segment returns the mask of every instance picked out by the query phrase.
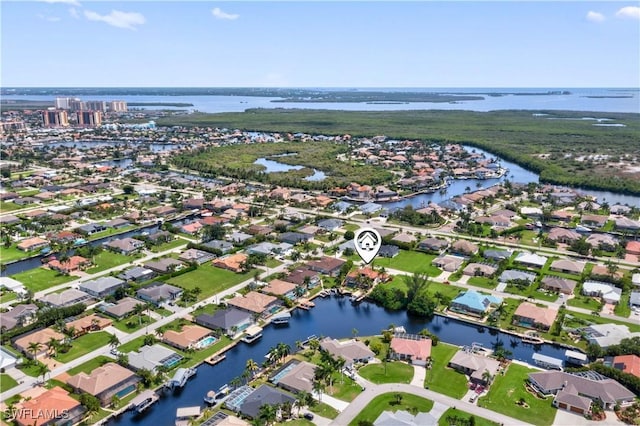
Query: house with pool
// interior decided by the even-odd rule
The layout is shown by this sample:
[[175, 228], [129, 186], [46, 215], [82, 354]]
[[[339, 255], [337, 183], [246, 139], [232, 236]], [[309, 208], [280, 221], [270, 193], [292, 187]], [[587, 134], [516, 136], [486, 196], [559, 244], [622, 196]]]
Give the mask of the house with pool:
[[169, 330], [165, 331], [162, 337], [162, 341], [167, 344], [181, 350], [192, 349], [203, 349], [215, 343], [217, 339], [213, 335], [213, 331], [195, 324], [193, 325], [184, 325], [181, 330]]
[[136, 371], [142, 369], [146, 369], [155, 373], [159, 367], [163, 366], [164, 367], [170, 369], [178, 365], [183, 358], [181, 355], [171, 349], [159, 344], [155, 344], [151, 346], [146, 345], [141, 347], [138, 351], [132, 351], [128, 353], [128, 363], [130, 367]]
[[469, 290], [460, 294], [452, 301], [449, 309], [454, 312], [481, 318], [489, 312], [493, 306], [497, 306], [502, 303], [502, 299], [498, 297], [481, 293], [473, 290]]
[[213, 330], [221, 330], [227, 335], [232, 336], [242, 332], [251, 325], [253, 324], [252, 314], [251, 313], [234, 308], [229, 308], [216, 311], [213, 315], [207, 314], [198, 315], [195, 319], [195, 323]]
[[130, 370], [112, 362], [110, 362], [95, 369], [89, 374], [81, 372], [69, 378], [66, 383], [72, 387], [75, 392], [81, 393], [85, 392], [97, 397], [103, 407], [109, 405], [113, 396], [121, 398], [135, 391], [140, 378]]

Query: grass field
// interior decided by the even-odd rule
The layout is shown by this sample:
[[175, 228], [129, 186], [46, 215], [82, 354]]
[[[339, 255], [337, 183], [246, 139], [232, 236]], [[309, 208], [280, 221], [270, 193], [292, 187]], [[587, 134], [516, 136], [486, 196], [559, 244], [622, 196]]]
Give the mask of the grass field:
[[399, 254], [393, 258], [377, 258], [373, 261], [375, 266], [399, 270], [412, 273], [417, 272], [424, 272], [433, 277], [439, 276], [442, 272], [439, 268], [431, 265], [431, 261], [437, 256], [414, 251], [401, 250]]
[[379, 385], [383, 383], [411, 383], [411, 379], [413, 378], [413, 367], [405, 362], [384, 362], [380, 364], [372, 364], [366, 365], [357, 371], [361, 376], [370, 381]]
[[152, 247], [151, 250], [153, 253], [157, 253], [176, 248], [182, 246], [186, 246], [189, 242], [181, 238], [175, 238], [174, 240], [155, 246]]
[[327, 394], [338, 399], [349, 402], [356, 398], [362, 391], [362, 387], [350, 378], [337, 372], [333, 374], [333, 385], [332, 389], [327, 388], [324, 393]]
[[119, 330], [127, 333], [131, 333], [136, 331], [144, 327], [149, 324], [153, 323], [154, 321], [150, 316], [144, 315], [140, 316], [140, 318], [136, 315], [132, 315], [132, 316], [115, 321], [113, 321], [113, 326]]
[[459, 399], [463, 397], [467, 390], [467, 380], [465, 375], [447, 367], [447, 365], [454, 354], [458, 351], [458, 347], [440, 342], [437, 346], [432, 346], [432, 359], [433, 361], [431, 370], [427, 370], [425, 382], [431, 390]]
[[18, 296], [15, 292], [4, 290], [2, 290], [2, 293], [0, 297], [0, 303], [4, 303], [9, 302], [18, 298]]
[[12, 202], [8, 202], [0, 201], [0, 212], [4, 213], [22, 209], [26, 208], [33, 207], [33, 204], [21, 205], [16, 204]]
[[475, 276], [474, 277], [470, 277], [467, 282], [469, 284], [474, 286], [483, 288], [488, 289], [495, 289], [496, 285], [497, 284], [490, 279], [485, 277]]
[[[537, 425], [551, 425], [556, 415], [556, 410], [552, 405], [552, 398], [546, 399], [541, 399], [528, 392], [525, 387], [525, 382], [529, 373], [539, 371], [537, 370], [528, 368], [521, 365], [512, 363], [508, 368], [507, 372], [504, 376], [498, 375], [491, 386], [488, 394], [478, 399], [478, 405], [523, 421]], [[523, 407], [516, 404], [523, 397], [528, 405], [528, 408]]]
[[137, 351], [140, 347], [144, 346], [144, 340], [145, 336], [141, 336], [139, 337], [134, 339], [122, 345], [117, 348], [119, 352], [126, 353], [133, 351]]
[[36, 268], [16, 274], [11, 277], [24, 284], [26, 288], [34, 292], [42, 291], [57, 285], [76, 280], [78, 277], [62, 275], [59, 272], [43, 268]]
[[470, 417], [474, 416], [474, 426], [497, 426], [500, 424], [478, 416], [473, 415], [469, 413], [452, 408], [450, 408], [442, 414], [438, 422], [438, 426], [448, 426], [452, 425], [465, 424], [465, 423], [460, 422], [460, 420], [468, 422]]
[[66, 353], [59, 353], [54, 358], [63, 363], [66, 363], [70, 361], [108, 344], [110, 336], [109, 332], [103, 331], [88, 333], [73, 340], [73, 347]]
[[334, 419], [338, 416], [339, 412], [334, 408], [326, 403], [319, 402], [309, 408], [309, 412], [310, 411], [317, 414], [325, 418]]
[[567, 300], [566, 303], [569, 306], [587, 309], [591, 311], [600, 311], [601, 307], [601, 303], [597, 300], [595, 298], [581, 295], [577, 295], [572, 298]]
[[16, 245], [12, 245], [6, 249], [4, 246], [0, 248], [0, 263], [7, 263], [33, 256], [38, 254], [39, 250], [29, 252], [25, 252], [17, 248]]
[[1, 375], [0, 373], [0, 389], [3, 393], [4, 392], [18, 385], [18, 384], [10, 375], [2, 373]]
[[170, 284], [176, 285], [187, 290], [197, 287], [201, 289], [199, 300], [207, 298], [213, 295], [253, 277], [253, 270], [243, 274], [237, 274], [233, 272], [215, 267], [208, 264], [203, 264], [195, 270], [172, 278], [167, 281]]
[[87, 269], [86, 273], [93, 274], [98, 273], [117, 266], [132, 262], [135, 258], [106, 250], [104, 250], [92, 258], [94, 266], [91, 268]]
[[69, 370], [68, 369], [68, 373], [72, 376], [81, 372], [89, 374], [90, 372], [108, 362], [113, 362], [114, 360], [106, 356], [99, 356], [92, 359]]
[[[357, 426], [362, 422], [369, 422], [371, 425], [380, 415], [383, 411], [391, 411], [395, 412], [400, 410], [407, 411], [415, 415], [418, 412], [429, 412], [433, 407], [433, 401], [412, 394], [402, 393], [385, 393], [374, 398], [349, 424], [351, 426]], [[400, 402], [397, 401], [396, 394], [401, 397]]]

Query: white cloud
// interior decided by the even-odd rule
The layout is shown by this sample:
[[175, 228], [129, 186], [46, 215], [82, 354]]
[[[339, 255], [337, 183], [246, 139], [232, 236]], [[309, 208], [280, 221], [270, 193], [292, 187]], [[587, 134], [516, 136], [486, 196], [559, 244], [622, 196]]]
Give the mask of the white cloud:
[[216, 19], [227, 20], [236, 20], [241, 15], [235, 14], [230, 14], [223, 11], [219, 8], [215, 7], [217, 8], [212, 9], [212, 14]]
[[620, 18], [624, 18], [635, 19], [640, 20], [640, 7], [634, 6], [628, 6], [620, 9], [616, 12], [616, 17]]
[[112, 10], [108, 15], [101, 15], [95, 12], [85, 10], [84, 15], [88, 20], [104, 22], [115, 27], [136, 30], [136, 26], [144, 24], [146, 21], [145, 17], [141, 14], [136, 12], [124, 12], [116, 10]]
[[52, 16], [47, 16], [42, 14], [38, 14], [37, 17], [43, 20], [50, 22], [57, 22], [61, 20], [61, 18], [60, 17]]
[[76, 8], [72, 7], [69, 9], [69, 13], [73, 18], [78, 19], [80, 18], [80, 15]]
[[51, 4], [55, 3], [59, 3], [72, 5], [74, 6], [81, 7], [81, 4], [76, 0], [40, 0], [46, 3], [51, 3]]
[[589, 11], [586, 16], [586, 20], [593, 22], [602, 22], [605, 20], [605, 16], [602, 14], [598, 12], [593, 11]]

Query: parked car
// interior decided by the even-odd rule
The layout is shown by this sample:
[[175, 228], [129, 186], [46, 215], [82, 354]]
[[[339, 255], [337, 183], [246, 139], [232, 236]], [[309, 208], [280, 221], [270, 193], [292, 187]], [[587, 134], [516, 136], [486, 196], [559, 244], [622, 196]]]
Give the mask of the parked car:
[[313, 420], [314, 416], [312, 413], [308, 412], [307, 412], [303, 414], [303, 417], [308, 420]]

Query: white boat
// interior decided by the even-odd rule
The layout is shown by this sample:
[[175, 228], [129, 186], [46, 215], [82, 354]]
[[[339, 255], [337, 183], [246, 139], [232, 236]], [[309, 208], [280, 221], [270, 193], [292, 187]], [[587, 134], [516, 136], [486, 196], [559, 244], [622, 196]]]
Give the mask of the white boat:
[[204, 398], [204, 402], [205, 402], [208, 404], [215, 404], [215, 402], [216, 392], [212, 390], [208, 392]]
[[248, 327], [245, 331], [245, 335], [241, 340], [246, 343], [252, 343], [262, 337], [262, 332], [264, 330], [260, 327], [255, 325]]
[[272, 317], [272, 322], [275, 324], [287, 324], [291, 318], [291, 314], [288, 312], [282, 312], [284, 313], [277, 314]]

